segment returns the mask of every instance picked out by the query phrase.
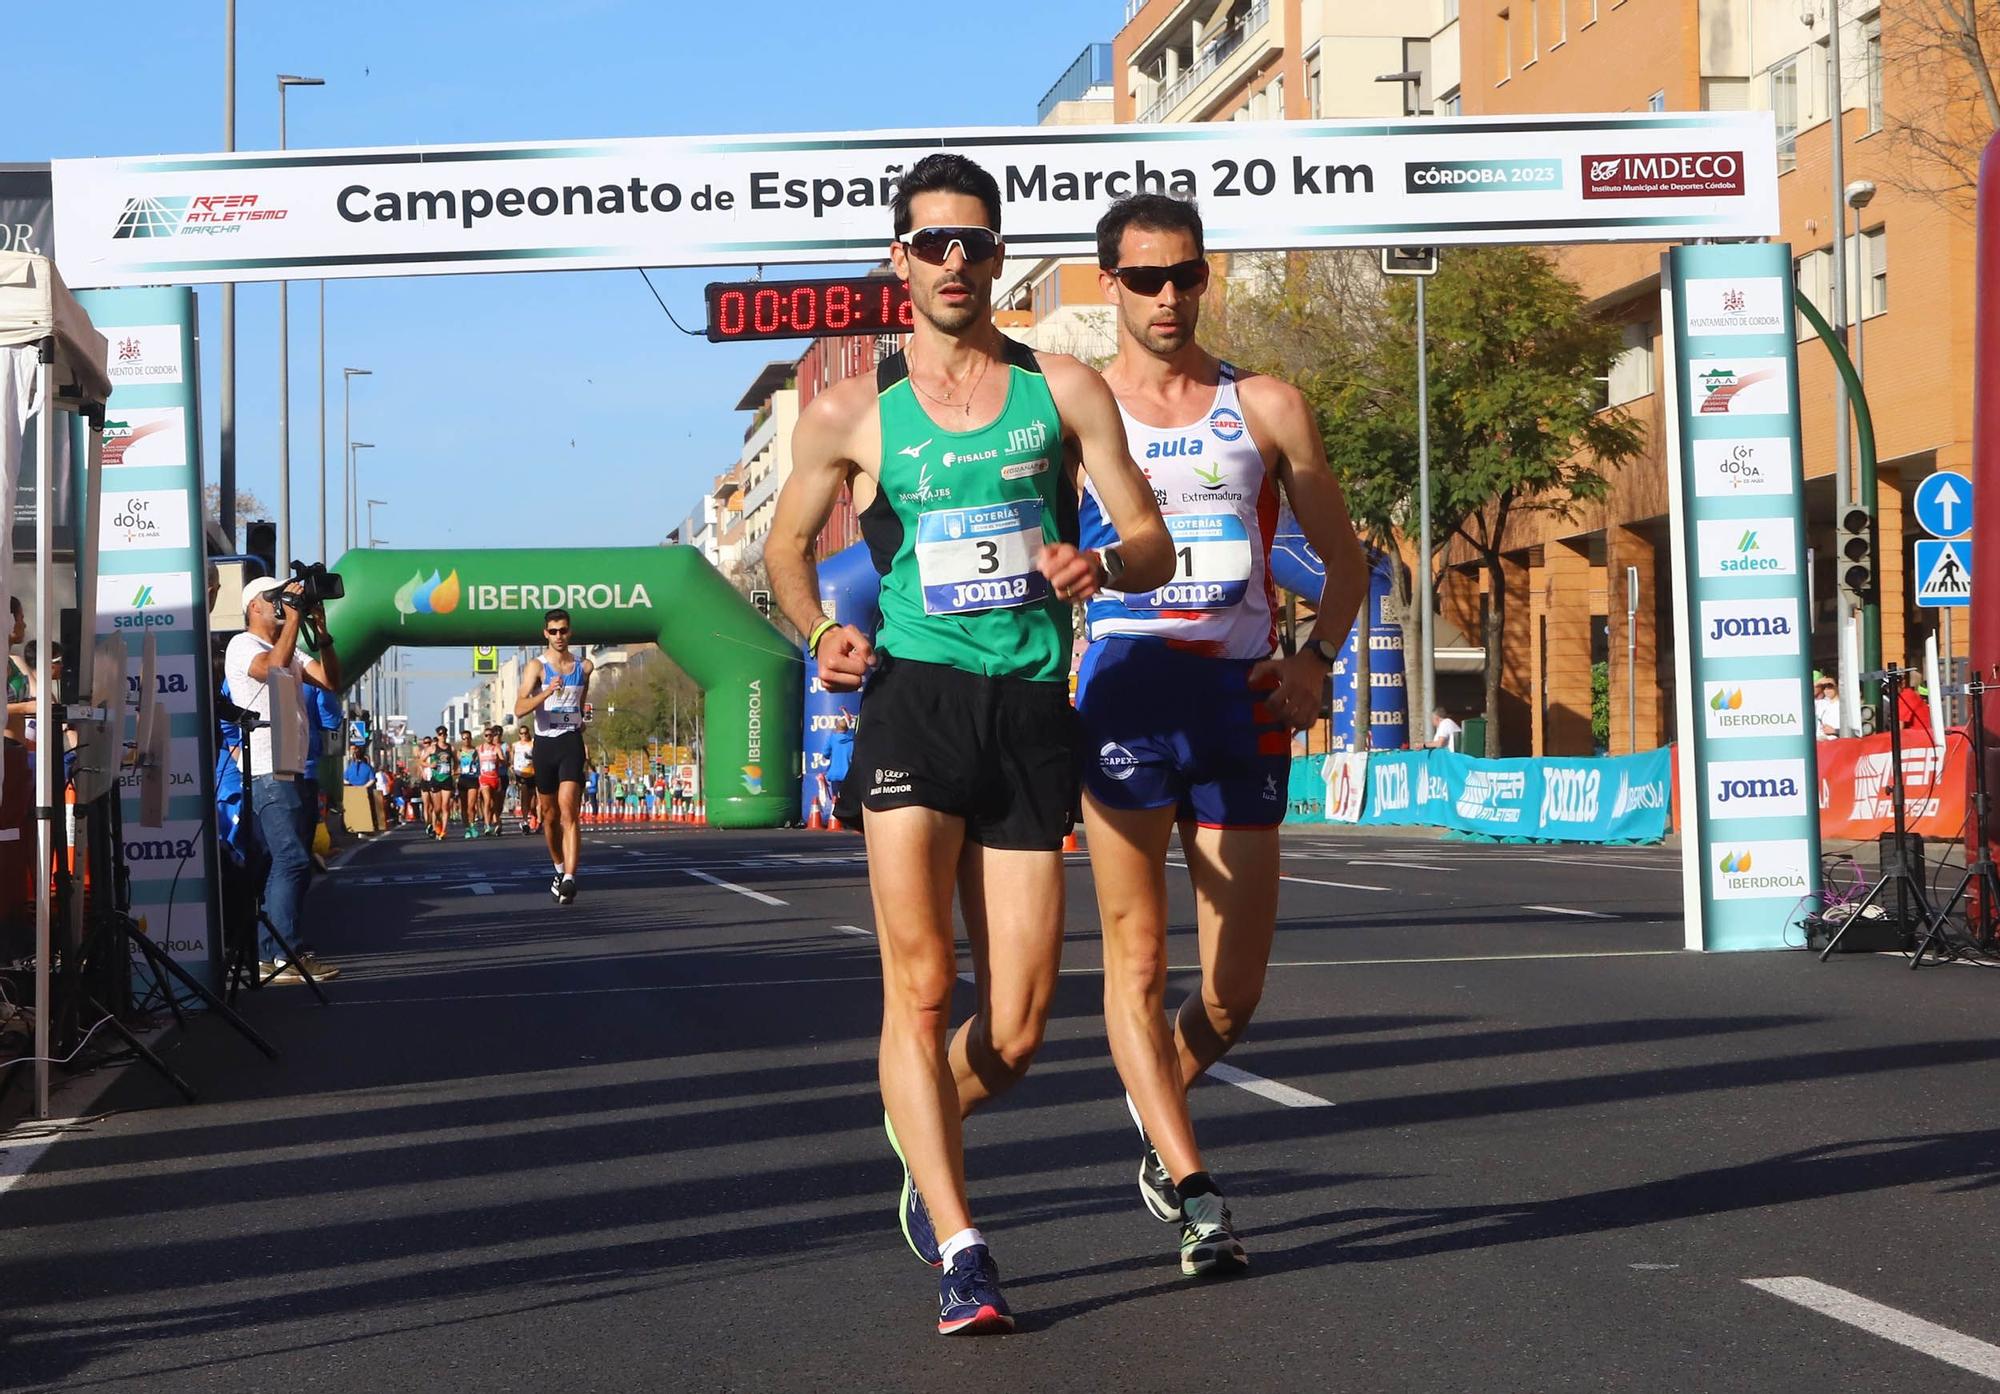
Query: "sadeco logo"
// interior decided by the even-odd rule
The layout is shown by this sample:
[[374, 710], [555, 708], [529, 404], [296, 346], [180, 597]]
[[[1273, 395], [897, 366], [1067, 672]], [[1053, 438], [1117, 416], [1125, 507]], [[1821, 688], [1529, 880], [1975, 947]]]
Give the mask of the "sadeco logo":
[[461, 585], [456, 569], [441, 579], [435, 568], [427, 580], [418, 572], [395, 592], [394, 602], [399, 614], [405, 617], [415, 614], [448, 614], [458, 607], [461, 596]]

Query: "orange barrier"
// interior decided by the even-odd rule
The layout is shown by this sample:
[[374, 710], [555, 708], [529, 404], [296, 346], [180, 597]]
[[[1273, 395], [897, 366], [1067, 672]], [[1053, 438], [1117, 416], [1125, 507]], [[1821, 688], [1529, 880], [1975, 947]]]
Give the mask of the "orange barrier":
[[[1890, 735], [1886, 733], [1862, 737], [1816, 742], [1820, 833], [1826, 839], [1869, 840], [1893, 830], [1893, 795], [1895, 780]], [[1908, 830], [1933, 838], [1956, 839], [1963, 833], [1969, 803], [1970, 741], [1964, 728], [1949, 729], [1944, 746], [1936, 745], [1928, 728], [1906, 728], [1902, 733], [1902, 778]]]

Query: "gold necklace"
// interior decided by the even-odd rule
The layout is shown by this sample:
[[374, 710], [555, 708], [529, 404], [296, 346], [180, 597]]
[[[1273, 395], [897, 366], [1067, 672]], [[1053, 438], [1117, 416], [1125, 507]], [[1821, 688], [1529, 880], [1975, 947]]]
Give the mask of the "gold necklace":
[[[969, 417], [972, 399], [990, 361], [990, 356], [982, 355], [980, 364], [972, 378], [963, 400], [962, 414]], [[944, 406], [959, 405], [959, 400], [951, 396], [940, 396], [923, 387], [911, 363], [910, 380], [921, 394]]]

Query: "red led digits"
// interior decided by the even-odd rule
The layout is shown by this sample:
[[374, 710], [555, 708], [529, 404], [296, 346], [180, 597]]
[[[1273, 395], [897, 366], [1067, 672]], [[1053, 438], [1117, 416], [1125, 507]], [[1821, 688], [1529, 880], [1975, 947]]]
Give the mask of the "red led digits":
[[878, 275], [834, 279], [711, 283], [706, 290], [708, 316], [706, 336], [712, 343], [826, 336], [901, 333], [913, 327], [914, 315], [905, 283]]

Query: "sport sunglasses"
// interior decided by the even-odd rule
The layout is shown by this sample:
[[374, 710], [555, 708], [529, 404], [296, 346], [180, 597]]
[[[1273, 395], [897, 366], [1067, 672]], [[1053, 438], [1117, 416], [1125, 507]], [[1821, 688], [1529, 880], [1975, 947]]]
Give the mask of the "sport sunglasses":
[[1001, 239], [998, 233], [984, 227], [964, 226], [937, 226], [917, 229], [901, 240], [912, 255], [929, 264], [942, 265], [946, 262], [954, 245], [959, 247], [967, 264], [983, 262], [993, 257], [998, 251]]
[[1110, 273], [1127, 289], [1141, 296], [1156, 296], [1169, 281], [1179, 293], [1191, 291], [1204, 284], [1209, 277], [1209, 266], [1205, 259], [1199, 258], [1167, 266], [1132, 266], [1113, 268]]

